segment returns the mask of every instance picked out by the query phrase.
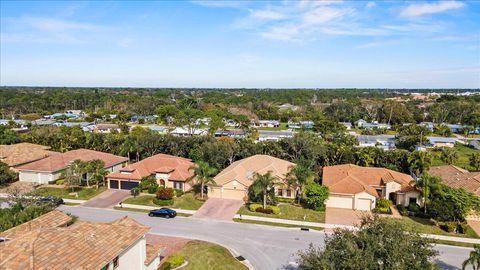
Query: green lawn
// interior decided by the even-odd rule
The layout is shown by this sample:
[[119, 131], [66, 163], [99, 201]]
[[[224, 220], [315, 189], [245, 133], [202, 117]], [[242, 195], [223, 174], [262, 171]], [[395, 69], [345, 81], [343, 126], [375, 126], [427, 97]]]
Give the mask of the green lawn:
[[[195, 199], [193, 193], [186, 193], [180, 197], [175, 197], [173, 205], [169, 206], [173, 208], [189, 210], [196, 210], [200, 208], [204, 202]], [[131, 197], [123, 201], [123, 203], [130, 204], [144, 205], [151, 206], [159, 206], [154, 204], [152, 200], [156, 197], [153, 195], [142, 195], [135, 198]]]
[[[456, 144], [454, 148], [458, 151], [459, 158], [458, 159], [453, 165], [455, 165], [463, 168], [468, 170], [472, 170], [475, 169], [471, 167], [469, 163], [469, 158], [472, 153], [477, 153], [480, 151], [470, 147], [458, 144]], [[432, 149], [433, 150], [429, 150], [433, 157], [432, 164], [431, 166], [435, 166], [446, 165], [440, 158], [441, 153]]]
[[289, 224], [280, 223], [268, 222], [252, 220], [248, 220], [244, 219], [234, 218], [233, 221], [235, 222], [251, 224], [264, 225], [280, 227], [295, 228], [308, 228], [314, 230], [323, 231], [324, 228], [320, 227], [302, 226], [295, 225]]
[[407, 217], [405, 216], [400, 219], [395, 219], [395, 222], [399, 222], [408, 227], [412, 228], [420, 233], [433, 234], [449, 236], [457, 237], [476, 238], [480, 237], [469, 227], [466, 234], [461, 234], [449, 233], [436, 226], [431, 220], [422, 218], [414, 217]]
[[72, 194], [72, 188], [64, 188], [46, 187], [42, 187], [32, 192], [33, 194], [41, 196], [54, 196], [69, 199], [88, 200], [105, 191], [107, 187], [100, 187], [98, 190], [94, 187], [90, 188], [84, 187], [80, 187], [74, 188], [74, 192], [78, 193], [78, 197]]
[[312, 222], [325, 223], [325, 211], [317, 211], [287, 204], [281, 204], [279, 205], [281, 212], [277, 215], [271, 214], [267, 214], [249, 211], [247, 206], [242, 206], [238, 212], [238, 214], [247, 215], [258, 216], [272, 218], [279, 218], [283, 219], [305, 221]]
[[214, 244], [202, 241], [190, 241], [178, 253], [179, 254], [184, 256], [186, 261], [188, 261], [188, 265], [181, 269], [190, 270], [207, 270], [214, 269], [237, 270], [244, 270], [248, 269], [247, 267], [233, 257], [231, 253], [225, 248], [221, 246]]

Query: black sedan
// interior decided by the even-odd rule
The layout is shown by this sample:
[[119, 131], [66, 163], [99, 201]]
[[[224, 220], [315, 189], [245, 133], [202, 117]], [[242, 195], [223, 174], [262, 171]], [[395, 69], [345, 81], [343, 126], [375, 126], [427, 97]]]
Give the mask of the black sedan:
[[49, 196], [47, 197], [41, 197], [36, 200], [38, 201], [36, 201], [38, 205], [45, 204], [49, 204], [54, 206], [58, 206], [62, 204], [64, 204], [64, 202], [62, 198], [53, 196]]
[[177, 215], [176, 211], [173, 210], [168, 208], [161, 208], [159, 209], [151, 210], [148, 215], [151, 217], [155, 216], [169, 218], [173, 218]]

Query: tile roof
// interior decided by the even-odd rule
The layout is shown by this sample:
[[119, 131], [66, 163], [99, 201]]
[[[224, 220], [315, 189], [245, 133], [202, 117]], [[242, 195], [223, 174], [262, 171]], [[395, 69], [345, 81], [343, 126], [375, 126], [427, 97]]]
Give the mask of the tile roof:
[[50, 147], [36, 144], [28, 143], [17, 143], [19, 144], [5, 145], [0, 145], [0, 161], [1, 161], [12, 167], [18, 166], [24, 164], [42, 159], [52, 155], [59, 154], [58, 152], [50, 151]]
[[331, 192], [335, 193], [354, 194], [364, 191], [376, 197], [378, 196], [374, 186], [383, 186], [387, 183], [394, 181], [402, 185], [402, 187], [407, 187], [413, 179], [412, 177], [406, 174], [383, 168], [369, 167], [363, 167], [351, 164], [342, 164], [344, 165], [327, 166], [323, 168], [323, 179], [322, 184], [328, 186]]
[[11, 269], [38, 269], [42, 270], [71, 269], [100, 269], [124, 251], [143, 237], [149, 228], [134, 221], [127, 217], [125, 217], [110, 223], [99, 223], [79, 221], [68, 227], [48, 227], [34, 228], [30, 231], [0, 243], [0, 268], [8, 270]]
[[237, 181], [248, 187], [253, 183], [253, 176], [255, 172], [262, 174], [264, 174], [271, 170], [273, 176], [283, 180], [290, 169], [290, 168], [296, 164], [267, 155], [255, 155], [244, 159], [236, 161], [219, 173], [214, 179], [216, 185], [223, 185], [233, 180]]
[[462, 188], [467, 191], [474, 193], [480, 196], [480, 172], [470, 172], [466, 170], [453, 165], [446, 165], [442, 166], [430, 167], [429, 174], [436, 176], [441, 178], [444, 184], [453, 188]]
[[62, 170], [68, 167], [71, 162], [78, 159], [80, 160], [87, 161], [97, 159], [104, 161], [106, 167], [110, 167], [118, 164], [124, 162], [128, 161], [128, 158], [102, 152], [86, 149], [78, 149], [76, 150], [68, 151], [68, 152], [50, 156], [46, 158], [27, 164], [21, 166], [16, 169], [20, 170], [31, 171], [54, 172]]
[[193, 172], [189, 168], [195, 165], [190, 159], [164, 154], [157, 154], [123, 168], [119, 172], [115, 172], [108, 175], [107, 178], [135, 180], [140, 180], [144, 177], [153, 175], [157, 172], [171, 172], [169, 180], [181, 181], [185, 181], [193, 175]]
[[69, 223], [73, 219], [68, 215], [67, 215], [62, 212], [57, 210], [54, 210], [41, 216], [12, 228], [0, 233], [0, 237], [9, 238], [15, 238], [23, 235], [34, 230], [44, 228], [52, 228], [64, 226]]

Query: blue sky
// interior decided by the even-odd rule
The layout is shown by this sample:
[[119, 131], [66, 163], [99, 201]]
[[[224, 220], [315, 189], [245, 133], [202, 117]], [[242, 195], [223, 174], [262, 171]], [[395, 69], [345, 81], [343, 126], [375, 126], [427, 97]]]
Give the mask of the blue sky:
[[480, 2], [474, 1], [279, 1], [170, 1], [72, 2], [2, 1], [0, 9], [0, 85], [135, 87], [250, 87], [325, 88], [329, 87], [386, 88], [480, 88]]

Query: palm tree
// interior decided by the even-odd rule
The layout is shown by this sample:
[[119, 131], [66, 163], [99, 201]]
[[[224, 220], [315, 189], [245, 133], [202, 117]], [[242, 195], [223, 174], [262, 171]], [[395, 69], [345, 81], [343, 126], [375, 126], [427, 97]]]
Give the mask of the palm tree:
[[263, 196], [263, 208], [266, 209], [266, 205], [267, 197], [268, 192], [273, 189], [273, 186], [276, 179], [277, 181], [277, 177], [273, 176], [271, 171], [266, 172], [268, 173], [261, 175], [263, 174], [255, 173], [254, 176], [254, 181], [252, 185], [251, 184], [251, 189], [255, 195], [262, 194]]
[[462, 264], [462, 270], [465, 270], [468, 265], [471, 265], [474, 270], [479, 270], [480, 268], [480, 245], [474, 245], [474, 250], [470, 252], [470, 254], [469, 258], [465, 260]]
[[287, 181], [289, 185], [295, 187], [296, 190], [298, 190], [297, 195], [299, 205], [302, 197], [305, 184], [314, 180], [315, 176], [316, 176], [312, 169], [314, 162], [310, 160], [299, 159], [296, 166], [291, 166], [286, 176]]
[[424, 212], [426, 215], [427, 211], [427, 206], [430, 201], [431, 195], [441, 187], [440, 184], [440, 179], [436, 177], [430, 175], [426, 173], [423, 173], [418, 179], [415, 184], [415, 187], [421, 190], [423, 199], [424, 201]]
[[458, 159], [459, 158], [458, 151], [454, 149], [444, 147], [444, 148], [441, 149], [441, 160], [450, 165], [456, 162]]
[[104, 169], [105, 165], [104, 161], [97, 159], [88, 162], [87, 169], [88, 167], [88, 172], [92, 174], [87, 179], [87, 186], [89, 186], [89, 179], [93, 180], [96, 184], [96, 188], [98, 189], [99, 187], [99, 183], [104, 183], [105, 176], [109, 173]]
[[188, 182], [194, 181], [201, 186], [201, 197], [203, 200], [204, 196], [204, 186], [210, 183], [215, 184], [215, 180], [214, 182], [213, 177], [217, 172], [217, 169], [212, 167], [206, 162], [202, 161], [198, 161], [197, 163], [189, 168], [189, 170], [193, 171], [193, 175], [186, 181], [190, 181]]
[[412, 154], [408, 157], [408, 161], [410, 169], [413, 172], [417, 175], [419, 175], [427, 171], [430, 167], [432, 161], [432, 157], [428, 152], [424, 151], [415, 151], [411, 153]]

